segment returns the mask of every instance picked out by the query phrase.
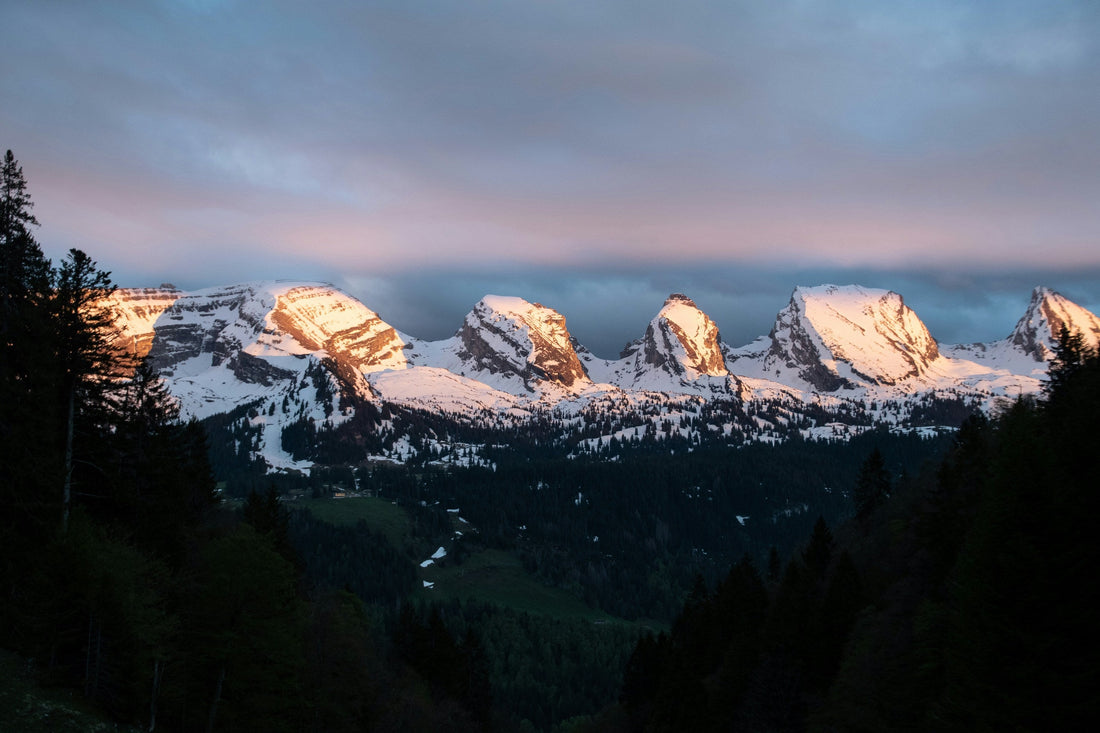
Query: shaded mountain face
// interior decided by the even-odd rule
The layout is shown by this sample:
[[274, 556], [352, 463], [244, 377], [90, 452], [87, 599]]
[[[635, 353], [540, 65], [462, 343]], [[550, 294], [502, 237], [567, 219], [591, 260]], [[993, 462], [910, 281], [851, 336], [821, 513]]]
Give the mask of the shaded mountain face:
[[652, 371], [659, 371], [677, 378], [695, 379], [701, 376], [725, 377], [729, 374], [721, 348], [718, 327], [690, 298], [681, 294], [671, 294], [661, 310], [648, 326], [642, 339], [631, 344], [621, 353], [621, 358], [633, 360], [632, 368], [637, 377]]
[[1043, 287], [1036, 287], [1033, 292], [1027, 311], [1017, 324], [1009, 338], [1011, 344], [1038, 362], [1051, 360], [1063, 325], [1071, 332], [1080, 332], [1086, 344], [1094, 348], [1100, 341], [1100, 320], [1095, 315], [1056, 292]]
[[800, 287], [795, 290], [788, 306], [779, 313], [769, 337], [771, 342], [765, 360], [765, 370], [778, 372], [791, 371], [815, 389], [830, 392], [862, 382], [878, 385], [893, 385], [903, 380], [922, 375], [940, 356], [936, 342], [914, 312], [905, 305], [901, 296], [895, 292], [852, 286], [825, 285], [811, 288]]
[[466, 317], [456, 337], [461, 342], [456, 354], [463, 364], [465, 376], [476, 376], [478, 372], [518, 377], [532, 391], [537, 382], [548, 381], [569, 388], [589, 380], [577, 355], [563, 316], [555, 310], [519, 298], [489, 295], [484, 297]]

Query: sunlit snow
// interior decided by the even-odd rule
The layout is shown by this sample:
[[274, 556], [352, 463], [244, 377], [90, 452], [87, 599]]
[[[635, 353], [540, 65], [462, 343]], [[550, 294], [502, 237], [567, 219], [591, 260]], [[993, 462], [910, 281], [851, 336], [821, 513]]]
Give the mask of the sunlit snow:
[[[267, 281], [187, 292], [170, 289], [121, 289], [110, 297], [120, 331], [117, 345], [140, 356], [147, 351], [186, 417], [202, 418], [250, 405], [249, 424], [260, 429], [259, 445], [252, 448], [271, 468], [308, 471], [310, 462], [294, 460], [280, 449], [283, 427], [300, 419], [336, 425], [351, 417], [351, 408], [340, 410], [339, 390], [350, 389], [362, 399], [444, 414], [473, 426], [508, 429], [546, 418], [571, 431], [585, 431], [577, 443], [577, 451], [607, 451], [611, 444], [675, 438], [689, 443], [713, 437], [770, 442], [782, 441], [792, 425], [807, 439], [842, 440], [870, 429], [868, 423], [925, 434], [938, 428], [904, 428], [905, 417], [922, 399], [965, 399], [984, 408], [1041, 389], [1056, 332], [1064, 322], [1081, 330], [1088, 344], [1100, 341], [1100, 319], [1054, 292], [1037, 287], [1027, 312], [1007, 339], [985, 344], [939, 345], [897, 293], [854, 286], [798, 287], [770, 333], [741, 348], [720, 343], [716, 325], [685, 296], [671, 295], [643, 335], [618, 360], [602, 360], [573, 343], [560, 312], [517, 297], [487, 295], [475, 305], [454, 337], [430, 343], [397, 332], [363, 304], [329, 285], [288, 281]], [[362, 460], [403, 462], [420, 457], [433, 465], [494, 466], [483, 457], [487, 446], [456, 441], [453, 435], [426, 435], [416, 441], [397, 434], [385, 450]], [[717, 402], [743, 406], [745, 414], [735, 420], [704, 418], [702, 406]], [[861, 412], [864, 420], [805, 421], [805, 406], [833, 416]], [[321, 362], [341, 364], [341, 382]], [[565, 369], [560, 382], [544, 375]]]

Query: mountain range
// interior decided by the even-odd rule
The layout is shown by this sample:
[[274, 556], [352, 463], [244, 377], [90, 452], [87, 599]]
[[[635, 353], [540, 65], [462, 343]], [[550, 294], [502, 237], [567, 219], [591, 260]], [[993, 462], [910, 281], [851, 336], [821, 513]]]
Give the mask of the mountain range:
[[[740, 347], [723, 343], [718, 325], [683, 294], [671, 294], [638, 338], [626, 345], [617, 359], [600, 359], [571, 337], [564, 316], [551, 308], [516, 297], [485, 295], [447, 340], [427, 341], [399, 332], [359, 301], [328, 284], [267, 281], [185, 292], [170, 287], [117, 290], [105, 304], [116, 312], [117, 348], [147, 358], [162, 375], [185, 416], [204, 418], [250, 405], [253, 423], [262, 426], [262, 445], [256, 448], [272, 466], [301, 466], [282, 449], [281, 434], [291, 422], [340, 425], [365, 404], [430, 413], [461, 423], [489, 428], [551, 420], [583, 448], [655, 434], [654, 424], [675, 421], [687, 439], [774, 440], [798, 431], [805, 437], [839, 437], [880, 425], [914, 429], [934, 426], [929, 405], [948, 403], [970, 410], [988, 408], [995, 400], [1039, 392], [1062, 325], [1079, 332], [1091, 346], [1100, 341], [1100, 318], [1055, 292], [1040, 286], [1011, 334], [995, 343], [940, 345], [898, 293], [853, 285], [797, 287], [768, 334]], [[405, 458], [412, 449], [406, 444], [387, 458]]]

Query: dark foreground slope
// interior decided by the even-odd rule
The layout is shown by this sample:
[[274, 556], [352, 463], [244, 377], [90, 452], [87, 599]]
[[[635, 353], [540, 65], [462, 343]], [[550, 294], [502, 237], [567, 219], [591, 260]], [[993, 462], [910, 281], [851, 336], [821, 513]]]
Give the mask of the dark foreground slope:
[[[640, 641], [629, 665], [620, 706], [606, 711], [599, 729], [828, 731], [1081, 729], [1100, 714], [1100, 656], [1091, 595], [1100, 546], [1094, 529], [1098, 498], [1094, 451], [1100, 432], [1094, 418], [1100, 408], [1100, 356], [1069, 337], [1055, 359], [1050, 387], [1041, 401], [1018, 401], [992, 420], [976, 418], [966, 424], [939, 469], [898, 485], [890, 498], [832, 532], [822, 521], [782, 573], [762, 574], [749, 560], [737, 564], [713, 593], [700, 586], [669, 633]], [[874, 479], [868, 463], [860, 482]]]

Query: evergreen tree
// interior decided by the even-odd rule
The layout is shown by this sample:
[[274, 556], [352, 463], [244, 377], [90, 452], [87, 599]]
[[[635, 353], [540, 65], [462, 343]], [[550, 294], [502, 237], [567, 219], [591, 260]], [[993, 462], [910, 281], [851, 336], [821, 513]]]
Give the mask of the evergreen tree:
[[[292, 731], [302, 730], [302, 674], [305, 664], [304, 644], [305, 624], [304, 610], [297, 596], [294, 567], [273, 550], [269, 542], [244, 523], [229, 534], [204, 544], [190, 589], [186, 589], [182, 631], [185, 656], [182, 665], [187, 674], [188, 695], [206, 723], [204, 730], [241, 730]], [[176, 716], [200, 716], [185, 708], [173, 711]], [[198, 728], [192, 722], [187, 729]]]
[[220, 502], [217, 486], [210, 463], [210, 454], [207, 434], [201, 423], [193, 418], [185, 423], [177, 442], [182, 473], [186, 478], [186, 490], [183, 498], [185, 502], [185, 516], [192, 527], [197, 526], [212, 508]]
[[29, 234], [28, 225], [40, 225], [30, 210], [34, 207], [26, 188], [26, 183], [21, 167], [14, 157], [13, 152], [9, 149], [5, 153], [2, 171], [0, 175], [0, 230], [3, 234], [5, 243], [15, 234]]
[[[20, 336], [34, 335], [21, 320], [29, 314], [27, 309], [43, 309], [52, 289], [52, 272], [50, 264], [35, 240], [30, 227], [40, 225], [30, 210], [33, 206], [21, 168], [9, 149], [6, 154], [0, 179], [0, 338], [5, 347], [16, 346]], [[5, 360], [7, 366], [15, 353], [10, 352]]]
[[373, 707], [383, 695], [385, 686], [393, 683], [385, 677], [384, 661], [371, 636], [365, 607], [360, 599], [348, 592], [337, 592], [318, 596], [310, 605], [310, 631], [307, 648], [308, 671], [305, 677], [311, 721], [310, 733], [355, 733], [378, 728], [369, 724]]
[[490, 730], [492, 706], [492, 697], [490, 685], [490, 665], [480, 638], [472, 629], [468, 629], [462, 641], [459, 649], [462, 659], [462, 672], [458, 686], [459, 698], [465, 709], [469, 711], [473, 719], [485, 730]]
[[261, 535], [268, 538], [277, 552], [290, 562], [295, 562], [294, 552], [289, 539], [289, 512], [281, 501], [275, 487], [271, 486], [263, 496], [253, 490], [249, 495], [242, 510], [242, 518]]
[[814, 526], [810, 540], [803, 554], [803, 559], [812, 579], [819, 581], [823, 581], [831, 561], [834, 543], [832, 534], [823, 517], [819, 516]]
[[778, 550], [774, 544], [769, 548], [767, 572], [767, 581], [771, 584], [779, 582], [782, 566]]
[[1072, 379], [1095, 354], [1093, 350], [1085, 342], [1081, 331], [1070, 331], [1067, 325], [1063, 323], [1060, 328], [1052, 359], [1048, 368], [1048, 377], [1044, 387], [1044, 393], [1048, 399], [1058, 394], [1068, 381]]
[[889, 497], [891, 488], [891, 477], [885, 466], [885, 460], [880, 450], [876, 447], [861, 466], [853, 492], [853, 498], [855, 506], [856, 517], [862, 521], [867, 519], [875, 509]]
[[103, 425], [102, 412], [105, 408], [105, 392], [112, 386], [111, 379], [121, 371], [117, 353], [110, 347], [114, 316], [101, 302], [115, 291], [109, 273], [99, 269], [94, 261], [80, 250], [72, 249], [57, 271], [56, 285], [51, 304], [58, 371], [58, 399], [64, 427], [62, 439], [63, 447], [62, 532], [66, 529], [72, 501], [72, 482], [78, 418], [90, 423], [89, 432]]
[[127, 523], [141, 546], [176, 564], [182, 561], [185, 545], [217, 498], [210, 469], [204, 430], [197, 422], [180, 423], [178, 406], [162, 380], [143, 358], [129, 379], [122, 380], [108, 397], [107, 429], [88, 436], [93, 449], [99, 456], [100, 470], [84, 472], [86, 484], [98, 483], [95, 493], [102, 498], [89, 505], [89, 510], [106, 520]]
[[29, 535], [41, 539], [60, 499], [56, 490], [61, 474], [54, 469], [61, 464], [57, 454], [54, 352], [52, 348], [49, 303], [53, 288], [52, 268], [32, 234], [31, 227], [38, 225], [22, 170], [10, 150], [6, 153], [0, 178], [0, 495], [3, 535], [9, 537]]

